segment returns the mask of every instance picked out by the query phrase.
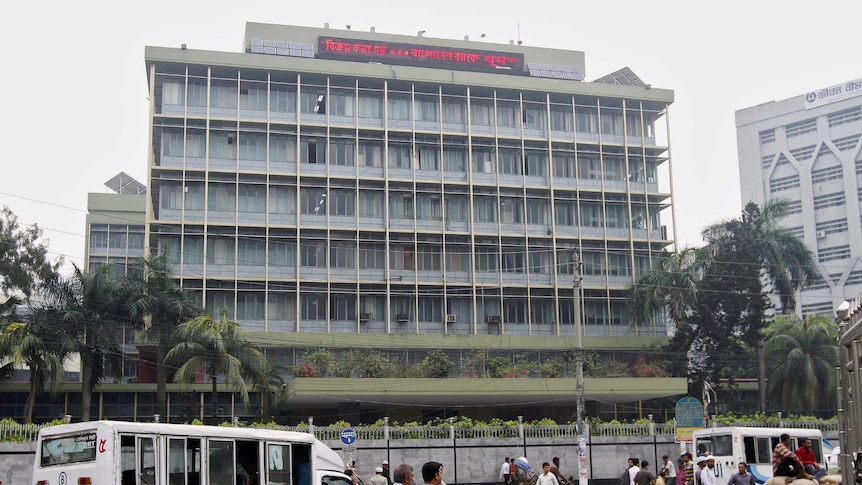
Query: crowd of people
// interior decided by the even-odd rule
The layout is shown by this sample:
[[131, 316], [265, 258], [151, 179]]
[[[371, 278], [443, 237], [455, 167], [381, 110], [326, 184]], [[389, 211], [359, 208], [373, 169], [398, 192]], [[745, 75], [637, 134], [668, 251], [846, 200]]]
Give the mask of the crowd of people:
[[[397, 465], [390, 475], [390, 469], [388, 461], [383, 461], [381, 466], [376, 467], [374, 475], [369, 478], [369, 485], [420, 485], [415, 476], [414, 468], [408, 464]], [[422, 478], [424, 485], [445, 485], [443, 478], [443, 464], [433, 461], [424, 464], [421, 469]], [[345, 472], [352, 480], [353, 485], [364, 485], [365, 483], [361, 478], [357, 472], [355, 460]]]

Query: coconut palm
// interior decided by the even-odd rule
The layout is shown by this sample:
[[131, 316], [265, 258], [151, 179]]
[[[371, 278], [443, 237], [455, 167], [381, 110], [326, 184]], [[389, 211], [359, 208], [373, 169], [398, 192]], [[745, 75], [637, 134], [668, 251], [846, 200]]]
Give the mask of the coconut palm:
[[225, 382], [233, 391], [240, 394], [245, 405], [249, 406], [249, 389], [267, 379], [269, 365], [264, 355], [256, 345], [244, 338], [244, 330], [237, 322], [228, 319], [227, 309], [222, 309], [218, 320], [207, 314], [196, 317], [178, 326], [176, 330], [176, 345], [167, 353], [166, 362], [182, 362], [176, 372], [174, 380], [186, 388], [195, 381], [196, 376], [202, 372], [211, 380], [213, 397], [213, 416], [218, 419], [218, 391], [217, 384], [219, 376], [224, 376]]
[[105, 264], [92, 272], [83, 272], [73, 263], [73, 272], [70, 278], [61, 279], [46, 288], [54, 307], [50, 317], [76, 337], [76, 351], [80, 357], [81, 365], [82, 405], [82, 421], [89, 421], [92, 396], [96, 385], [107, 375], [115, 375], [120, 367], [119, 335], [125, 318], [121, 302], [117, 295], [115, 282], [111, 278], [112, 265]]
[[175, 329], [180, 324], [201, 313], [200, 309], [188, 292], [178, 287], [172, 273], [166, 252], [161, 252], [142, 259], [143, 271], [131, 273], [123, 284], [123, 297], [130, 317], [142, 327], [141, 337], [144, 341], [153, 344], [152, 359], [156, 369], [156, 412], [162, 416], [166, 416], [167, 386], [170, 370], [165, 363], [165, 357], [174, 344]]
[[810, 316], [803, 321], [796, 314], [778, 315], [765, 331], [766, 340], [765, 347], [771, 362], [777, 363], [771, 373], [768, 387], [771, 394], [779, 399], [783, 407], [789, 411], [810, 413], [816, 409], [825, 407], [834, 402], [836, 383], [834, 368], [838, 365], [837, 326], [832, 319], [824, 316]]
[[654, 267], [637, 278], [629, 289], [628, 312], [637, 323], [649, 322], [655, 315], [665, 312], [678, 328], [686, 323], [699, 295], [699, 287], [707, 263], [706, 254], [701, 248], [686, 248], [678, 252], [664, 254], [655, 261]]
[[[55, 392], [63, 379], [64, 372], [63, 361], [71, 349], [70, 343], [62, 329], [46, 324], [46, 311], [38, 307], [31, 307], [28, 312], [27, 323], [20, 321], [11, 314], [6, 314], [12, 321], [7, 322], [0, 331], [0, 360], [8, 360], [14, 367], [27, 368], [30, 372], [29, 393], [25, 403], [25, 422], [31, 424], [37, 395], [47, 387], [51, 392]], [[3, 303], [7, 305], [15, 299]]]
[[766, 372], [763, 348], [763, 330], [766, 324], [764, 296], [771, 293], [778, 297], [782, 313], [793, 311], [795, 307], [795, 293], [808, 283], [814, 271], [814, 258], [811, 251], [799, 237], [778, 223], [787, 215], [789, 201], [782, 199], [771, 199], [761, 206], [751, 201], [745, 206], [740, 218], [721, 222], [706, 228], [702, 234], [708, 245], [713, 259], [710, 271], [718, 279], [734, 279], [738, 289], [736, 294], [750, 302], [742, 307], [734, 330], [748, 346], [755, 349], [758, 361], [758, 382], [760, 411], [766, 410]]

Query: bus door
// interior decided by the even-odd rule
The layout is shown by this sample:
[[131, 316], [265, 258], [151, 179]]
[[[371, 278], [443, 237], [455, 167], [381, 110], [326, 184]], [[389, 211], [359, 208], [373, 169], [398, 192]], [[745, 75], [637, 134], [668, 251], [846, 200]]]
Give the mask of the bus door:
[[168, 485], [201, 485], [201, 440], [196, 438], [168, 437], [167, 442], [167, 467]]
[[266, 443], [267, 451], [266, 455], [267, 459], [267, 483], [274, 485], [293, 485], [292, 462], [291, 445], [284, 443]]
[[121, 485], [162, 485], [158, 466], [157, 445], [156, 437], [152, 436], [130, 435], [120, 435], [120, 456]]

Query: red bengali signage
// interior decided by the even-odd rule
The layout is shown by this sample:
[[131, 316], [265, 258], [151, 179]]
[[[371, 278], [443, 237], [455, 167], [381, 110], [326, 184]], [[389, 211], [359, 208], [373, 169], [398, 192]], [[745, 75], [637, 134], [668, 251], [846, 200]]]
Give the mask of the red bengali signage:
[[409, 44], [326, 37], [319, 37], [319, 41], [317, 57], [324, 58], [349, 60], [363, 62], [377, 62], [391, 64], [401, 64], [443, 68], [497, 72], [508, 71], [521, 74], [525, 65], [523, 54]]

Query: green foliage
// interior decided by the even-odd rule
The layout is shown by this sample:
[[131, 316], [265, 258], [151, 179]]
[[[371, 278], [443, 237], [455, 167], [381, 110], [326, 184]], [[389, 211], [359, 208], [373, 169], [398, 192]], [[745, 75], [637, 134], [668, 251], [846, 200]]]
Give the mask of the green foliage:
[[447, 354], [442, 349], [436, 349], [429, 353], [421, 363], [420, 366], [423, 370], [424, 376], [430, 378], [444, 378], [449, 377], [454, 367], [454, 364]]
[[586, 376], [593, 377], [620, 377], [628, 375], [628, 366], [623, 362], [618, 361], [605, 355], [600, 354], [593, 352], [586, 352], [584, 359], [584, 371]]
[[17, 217], [6, 205], [0, 211], [0, 293], [5, 294], [20, 292], [29, 298], [40, 284], [54, 281], [58, 277], [57, 273], [63, 261], [62, 257], [53, 263], [48, 259], [48, 248], [46, 243], [38, 241], [42, 238], [42, 231], [35, 223], [26, 228], [21, 228]]
[[306, 375], [302, 377], [311, 377], [326, 376], [329, 371], [330, 373], [330, 367], [333, 361], [333, 354], [327, 349], [323, 348], [319, 348], [312, 351], [307, 352], [303, 355], [303, 359], [306, 363], [314, 368], [316, 375]]

